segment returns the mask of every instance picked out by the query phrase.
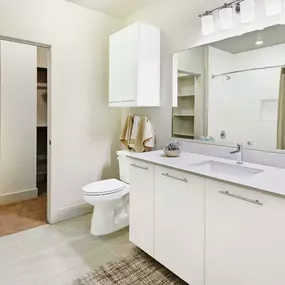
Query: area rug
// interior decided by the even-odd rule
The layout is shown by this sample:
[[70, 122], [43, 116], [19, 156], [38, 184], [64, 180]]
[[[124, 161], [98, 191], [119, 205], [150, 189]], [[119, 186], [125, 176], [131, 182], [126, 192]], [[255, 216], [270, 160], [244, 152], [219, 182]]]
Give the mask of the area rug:
[[73, 285], [188, 285], [186, 283], [153, 259], [136, 247], [129, 256], [125, 257], [101, 267], [93, 272], [89, 273], [82, 277], [73, 281]]

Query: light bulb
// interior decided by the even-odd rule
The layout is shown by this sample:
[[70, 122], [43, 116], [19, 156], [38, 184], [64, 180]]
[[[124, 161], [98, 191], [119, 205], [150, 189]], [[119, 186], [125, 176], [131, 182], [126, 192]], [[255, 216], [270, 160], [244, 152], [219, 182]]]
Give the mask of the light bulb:
[[208, 35], [213, 34], [215, 29], [214, 20], [214, 16], [211, 14], [205, 14], [205, 15], [201, 17], [202, 29], [203, 36], [204, 35]]
[[224, 7], [220, 9], [219, 14], [219, 25], [220, 29], [224, 30], [229, 29], [232, 27], [233, 21], [233, 12], [232, 7]]
[[255, 19], [255, 1], [253, 0], [245, 0], [240, 3], [240, 7], [241, 23], [249, 23], [254, 21]]
[[282, 0], [265, 0], [265, 10], [267, 15], [270, 16], [276, 15], [281, 13], [282, 9]]

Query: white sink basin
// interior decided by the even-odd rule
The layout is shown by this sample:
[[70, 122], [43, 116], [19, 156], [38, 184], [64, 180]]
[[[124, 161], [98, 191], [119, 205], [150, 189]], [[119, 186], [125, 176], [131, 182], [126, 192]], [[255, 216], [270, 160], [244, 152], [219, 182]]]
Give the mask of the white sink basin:
[[263, 172], [265, 170], [248, 167], [241, 165], [235, 164], [237, 165], [210, 160], [212, 161], [206, 161], [199, 163], [188, 164], [192, 167], [200, 170], [198, 171], [209, 171], [214, 172], [218, 174], [227, 175], [239, 178], [245, 178], [253, 176]]

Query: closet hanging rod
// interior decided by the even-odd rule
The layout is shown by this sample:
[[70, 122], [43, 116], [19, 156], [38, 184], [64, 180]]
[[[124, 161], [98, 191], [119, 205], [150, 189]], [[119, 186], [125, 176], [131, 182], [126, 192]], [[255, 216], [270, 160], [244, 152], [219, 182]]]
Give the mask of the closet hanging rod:
[[279, 67], [283, 68], [285, 67], [284, 63], [283, 65], [270, 66], [266, 67], [255, 68], [240, 70], [224, 73], [213, 75], [212, 74], [212, 79], [216, 78], [217, 77], [227, 75], [239, 73], [244, 72], [258, 70], [268, 69], [279, 68]]

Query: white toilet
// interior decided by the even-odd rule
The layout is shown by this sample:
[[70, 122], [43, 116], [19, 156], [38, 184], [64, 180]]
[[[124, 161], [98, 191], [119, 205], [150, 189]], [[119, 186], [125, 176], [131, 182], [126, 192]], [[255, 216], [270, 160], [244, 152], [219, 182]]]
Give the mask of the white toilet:
[[106, 235], [114, 232], [128, 226], [129, 224], [129, 188], [130, 190], [129, 181], [129, 160], [126, 154], [129, 151], [117, 151], [120, 173], [120, 180], [112, 179], [104, 180], [92, 183], [83, 187], [84, 197], [85, 201], [94, 206], [94, 209], [91, 224], [91, 233], [97, 236]]

